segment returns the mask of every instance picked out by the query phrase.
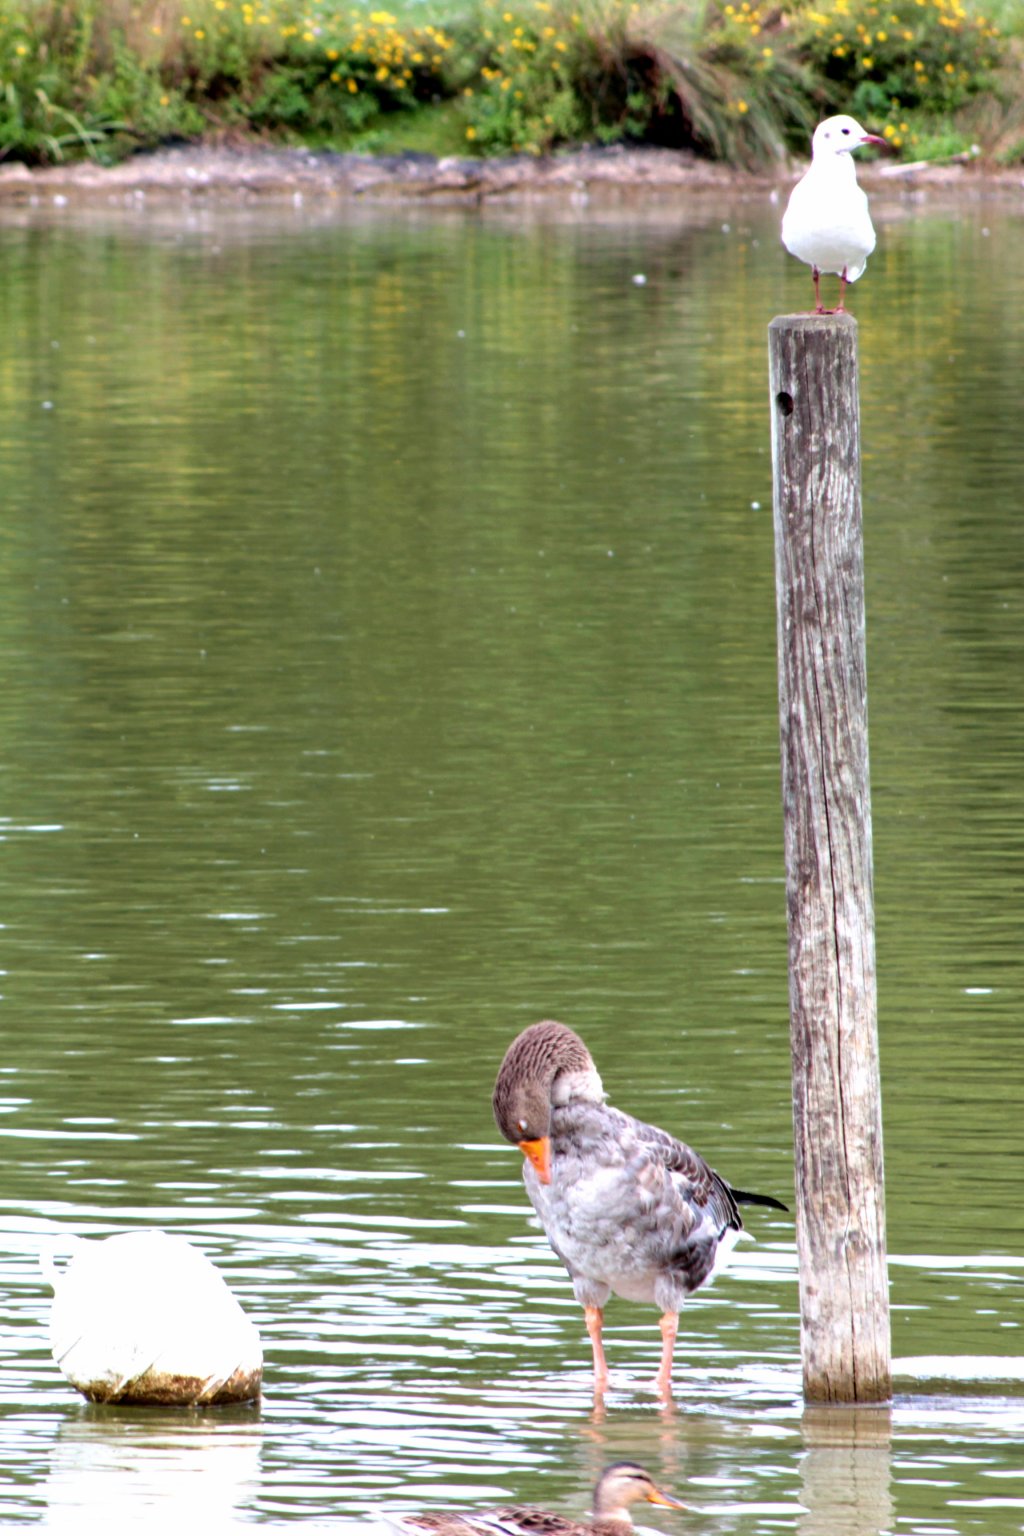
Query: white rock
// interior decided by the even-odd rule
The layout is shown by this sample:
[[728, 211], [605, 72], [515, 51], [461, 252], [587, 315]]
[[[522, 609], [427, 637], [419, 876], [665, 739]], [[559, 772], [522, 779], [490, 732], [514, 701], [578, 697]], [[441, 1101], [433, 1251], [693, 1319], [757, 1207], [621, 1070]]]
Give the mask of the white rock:
[[43, 1255], [42, 1267], [55, 1292], [49, 1323], [52, 1355], [69, 1381], [91, 1401], [191, 1405], [251, 1400], [259, 1395], [262, 1372], [261, 1339], [211, 1261], [182, 1236], [144, 1229], [95, 1241], [74, 1239], [70, 1263], [59, 1271], [52, 1255]]

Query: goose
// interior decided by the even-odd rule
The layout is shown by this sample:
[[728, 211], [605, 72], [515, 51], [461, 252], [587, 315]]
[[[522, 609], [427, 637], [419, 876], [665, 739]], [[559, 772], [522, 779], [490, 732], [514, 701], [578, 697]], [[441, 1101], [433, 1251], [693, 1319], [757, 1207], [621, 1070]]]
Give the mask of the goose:
[[662, 1349], [656, 1384], [660, 1397], [669, 1400], [678, 1314], [686, 1298], [709, 1281], [726, 1260], [744, 1226], [737, 1206], [748, 1203], [786, 1210], [780, 1200], [731, 1188], [694, 1150], [665, 1131], [608, 1106], [600, 1077], [585, 1043], [564, 1024], [548, 1019], [526, 1028], [508, 1048], [495, 1083], [492, 1108], [501, 1134], [524, 1153], [524, 1185], [550, 1244], [570, 1275], [577, 1301], [582, 1305], [592, 1348], [595, 1397], [602, 1398], [609, 1380], [602, 1340], [603, 1310], [610, 1295], [659, 1306]]

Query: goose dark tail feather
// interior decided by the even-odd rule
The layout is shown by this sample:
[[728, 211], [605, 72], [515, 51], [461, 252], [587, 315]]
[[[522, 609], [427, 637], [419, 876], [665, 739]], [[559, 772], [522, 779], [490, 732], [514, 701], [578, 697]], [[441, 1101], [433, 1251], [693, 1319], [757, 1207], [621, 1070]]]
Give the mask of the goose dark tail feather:
[[754, 1193], [732, 1188], [730, 1193], [737, 1204], [745, 1204], [763, 1206], [787, 1212], [789, 1208], [783, 1203], [773, 1197]]

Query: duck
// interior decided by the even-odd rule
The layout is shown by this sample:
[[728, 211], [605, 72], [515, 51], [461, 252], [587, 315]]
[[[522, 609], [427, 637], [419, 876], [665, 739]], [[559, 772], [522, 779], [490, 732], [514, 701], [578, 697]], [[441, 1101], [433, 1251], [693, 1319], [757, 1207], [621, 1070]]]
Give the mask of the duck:
[[417, 1532], [433, 1532], [437, 1536], [627, 1536], [635, 1530], [629, 1510], [630, 1505], [642, 1500], [655, 1505], [685, 1510], [687, 1506], [659, 1488], [645, 1469], [633, 1461], [621, 1461], [606, 1467], [594, 1489], [592, 1516], [585, 1520], [577, 1520], [531, 1506], [507, 1506], [470, 1513], [428, 1513], [403, 1517], [393, 1525], [393, 1530], [412, 1536]]
[[660, 1398], [670, 1400], [678, 1314], [686, 1298], [710, 1281], [723, 1266], [744, 1227], [737, 1207], [746, 1203], [786, 1211], [780, 1200], [731, 1187], [696, 1151], [666, 1131], [609, 1106], [597, 1068], [583, 1040], [563, 1023], [546, 1019], [523, 1030], [508, 1048], [495, 1081], [492, 1110], [500, 1133], [522, 1151], [525, 1189], [551, 1246], [567, 1270], [584, 1317], [592, 1349], [595, 1399], [602, 1399], [610, 1379], [602, 1341], [603, 1310], [611, 1294], [660, 1307], [661, 1355], [655, 1383]]
[[812, 137], [812, 164], [792, 190], [782, 222], [781, 239], [787, 251], [811, 267], [815, 296], [815, 314], [826, 313], [821, 301], [820, 278], [822, 273], [836, 274], [840, 277], [839, 300], [835, 313], [845, 312], [845, 286], [860, 278], [877, 243], [865, 192], [859, 187], [852, 152], [866, 144], [887, 145], [884, 138], [866, 131], [853, 117], [838, 114], [819, 123]]

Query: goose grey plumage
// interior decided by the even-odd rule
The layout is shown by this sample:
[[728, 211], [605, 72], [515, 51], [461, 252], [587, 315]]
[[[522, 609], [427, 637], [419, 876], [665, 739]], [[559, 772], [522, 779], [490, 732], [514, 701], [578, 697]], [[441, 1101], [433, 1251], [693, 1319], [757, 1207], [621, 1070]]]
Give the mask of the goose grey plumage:
[[684, 1509], [685, 1505], [658, 1488], [644, 1468], [634, 1462], [618, 1462], [605, 1469], [595, 1488], [593, 1516], [581, 1521], [530, 1506], [507, 1506], [471, 1513], [430, 1513], [404, 1517], [394, 1524], [395, 1530], [413, 1536], [418, 1532], [432, 1532], [436, 1536], [630, 1536], [634, 1529], [628, 1505], [643, 1500], [656, 1505]]
[[593, 1353], [595, 1395], [602, 1395], [609, 1377], [602, 1342], [603, 1308], [611, 1294], [661, 1307], [662, 1354], [656, 1381], [661, 1397], [671, 1396], [672, 1361], [680, 1308], [687, 1297], [709, 1281], [726, 1260], [743, 1227], [738, 1205], [745, 1202], [786, 1210], [780, 1201], [731, 1188], [694, 1150], [665, 1131], [608, 1106], [596, 1067], [583, 1041], [565, 1025], [549, 1019], [528, 1027], [511, 1043], [498, 1074], [493, 1095], [494, 1117], [503, 1136], [523, 1151], [525, 1188], [551, 1245], [569, 1273], [577, 1300], [583, 1307]]

